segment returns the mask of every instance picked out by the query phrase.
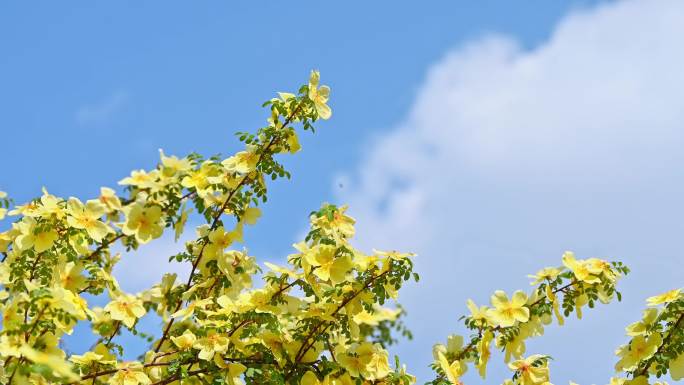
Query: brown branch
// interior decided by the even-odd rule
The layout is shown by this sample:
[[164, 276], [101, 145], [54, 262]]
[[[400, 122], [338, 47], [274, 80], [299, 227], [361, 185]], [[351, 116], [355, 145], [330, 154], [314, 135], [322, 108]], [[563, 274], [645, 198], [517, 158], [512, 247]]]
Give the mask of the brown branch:
[[331, 358], [333, 361], [333, 362], [337, 363], [336, 357], [332, 348], [331, 344], [329, 340], [326, 341], [328, 349], [328, 350], [331, 356]]
[[[187, 378], [195, 376], [201, 374], [205, 374], [210, 372], [220, 370], [217, 368], [206, 368], [187, 372], [188, 377], [185, 378]], [[177, 380], [181, 373], [180, 372], [157, 382], [156, 382], [151, 385], [164, 385], [168, 384]]]
[[[210, 227], [210, 231], [214, 230], [217, 228], [220, 218], [229, 204], [233, 197], [243, 186], [249, 178], [249, 174], [246, 174], [241, 180], [235, 188], [230, 193], [214, 217]], [[198, 255], [194, 262], [186, 284], [186, 292], [192, 288], [192, 282], [198, 266], [203, 256], [208, 240], [205, 240], [202, 244], [202, 246]], [[163, 344], [168, 337], [171, 328], [174, 322], [174, 318], [171, 318], [168, 322], [160, 339], [155, 349], [155, 353], [158, 353], [161, 349]], [[277, 136], [275, 134], [259, 155], [256, 164], [256, 169], [264, 158], [263, 155], [275, 144]], [[302, 104], [301, 101], [299, 104], [286, 119], [282, 127], [283, 129], [290, 124], [292, 120], [301, 108]], [[184, 301], [182, 296], [176, 307], [174, 312], [179, 311]]]
[[[235, 358], [230, 358], [224, 357], [223, 360], [230, 362], [236, 362], [258, 364], [269, 364], [277, 365], [277, 362], [266, 362], [262, 360], [250, 358], [239, 359]], [[205, 368], [203, 369], [199, 369], [192, 371], [187, 372], [188, 376], [186, 378], [209, 373], [222, 370], [219, 368]], [[150, 385], [165, 385], [178, 380], [181, 373], [178, 373], [173, 375], [152, 384]], [[318, 361], [310, 363], [302, 364], [297, 364], [300, 365], [310, 366], [318, 371], [316, 364], [320, 362]]]
[[125, 236], [123, 233], [118, 233], [115, 237], [110, 239], [103, 242], [91, 253], [86, 257], [85, 258], [86, 260], [90, 260], [101, 253], [104, 249], [108, 247], [115, 242]]
[[242, 321], [231, 330], [228, 334], [229, 337], [231, 337], [242, 327], [250, 323], [252, 323], [256, 321], [247, 319]]
[[287, 285], [280, 287], [278, 291], [277, 291], [271, 296], [271, 300], [272, 300], [283, 293], [283, 292], [297, 284], [299, 281], [299, 279], [296, 280]]
[[183, 200], [190, 197], [195, 195], [196, 193], [196, 191], [189, 191], [189, 192], [183, 195], [180, 199]]
[[[227, 362], [250, 364], [270, 364], [272, 363], [252, 357], [239, 358], [227, 357], [223, 357], [223, 360]], [[115, 369], [109, 369], [83, 376], [79, 381], [71, 383], [70, 385], [78, 384], [78, 382], [114, 374], [122, 369], [119, 368]], [[160, 366], [167, 366], [171, 365], [171, 362], [158, 363], [152, 362], [141, 365], [145, 368]], [[192, 360], [182, 363], [191, 365], [200, 361], [196, 359], [192, 359]], [[205, 372], [197, 370], [193, 372], [188, 372], [189, 375], [203, 374]], [[163, 381], [175, 378], [176, 374], [165, 379], [157, 383], [168, 383]], [[171, 353], [165, 353], [157, 357], [157, 358], [174, 353], [178, 353], [178, 350]], [[205, 369], [205, 370], [210, 371], [212, 369]]]
[[19, 361], [16, 365], [7, 383], [10, 385], [12, 384], [13, 380], [18, 369], [25, 360], [23, 356], [21, 357], [20, 357]]
[[[110, 369], [94, 373], [89, 374], [82, 377], [80, 381], [84, 381], [90, 379], [94, 379], [103, 376], [114, 374], [119, 371], [124, 369], [118, 368], [114, 369]], [[146, 368], [148, 367], [167, 366], [172, 363], [147, 363], [142, 366]], [[190, 363], [195, 363], [198, 361], [193, 361]], [[78, 383], [75, 382], [71, 384]]]
[[[295, 357], [295, 367], [299, 362], [315, 343], [315, 339], [309, 343], [309, 340], [317, 333], [319, 329], [325, 325], [321, 333], [323, 333], [333, 324], [324, 320], [317, 324], [309, 333], [305, 338]], [[361, 293], [372, 285], [373, 282], [390, 272], [392, 270], [388, 270], [367, 280], [363, 287], [352, 295], [343, 301], [330, 315], [333, 316], [337, 313]], [[286, 382], [294, 371], [294, 368], [289, 371], [285, 377]]]
[[110, 344], [115, 336], [117, 335], [120, 330], [122, 323], [121, 321], [117, 321], [114, 330], [110, 336], [108, 338], [104, 344], [106, 346]]
[[33, 333], [38, 325], [38, 323], [46, 310], [49, 308], [49, 305], [45, 305], [40, 311], [36, 317], [33, 322], [33, 324], [29, 330], [25, 333], [25, 342], [28, 342], [30, 337]]

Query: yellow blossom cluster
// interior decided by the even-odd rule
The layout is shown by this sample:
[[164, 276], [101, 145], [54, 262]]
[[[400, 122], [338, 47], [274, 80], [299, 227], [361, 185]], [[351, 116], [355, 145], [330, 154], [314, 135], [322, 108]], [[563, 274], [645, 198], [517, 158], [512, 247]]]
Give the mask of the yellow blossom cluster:
[[466, 345], [462, 336], [453, 335], [448, 338], [447, 344], [438, 344], [433, 347], [434, 367], [438, 374], [433, 383], [437, 385], [444, 381], [457, 385], [471, 363], [476, 369], [481, 377], [485, 378], [493, 344], [497, 348], [504, 351], [504, 359], [515, 375], [508, 383], [518, 385], [544, 385], [549, 384], [548, 356], [532, 355], [525, 358], [527, 339], [543, 335], [545, 326], [552, 323], [554, 317], [559, 325], [565, 324], [565, 318], [573, 312], [581, 319], [584, 307], [594, 307], [597, 302], [609, 303], [615, 295], [621, 295], [615, 289], [619, 278], [629, 271], [619, 262], [612, 263], [596, 258], [578, 260], [572, 252], [566, 252], [562, 258], [562, 266], [545, 268], [530, 276], [535, 287], [529, 294], [520, 290], [509, 295], [499, 289], [490, 297], [490, 305], [478, 306], [471, 299], [466, 303], [471, 315], [465, 317], [465, 326], [475, 334]]
[[[296, 94], [284, 93], [266, 103], [271, 113], [267, 125], [254, 134], [237, 133], [246, 148], [227, 158], [214, 157], [205, 159], [195, 153], [181, 158], [160, 152], [160, 163], [153, 170], [136, 170], [119, 182], [125, 194], [104, 187], [96, 199], [60, 198], [44, 190], [40, 198], [15, 207], [4, 192], [0, 193], [0, 219], [13, 218], [10, 228], [0, 233], [0, 312], [3, 318], [0, 333], [0, 384], [31, 384], [70, 383], [123, 385], [187, 383], [342, 383], [349, 385], [362, 381], [396, 384], [414, 381], [402, 368], [390, 368], [387, 346], [394, 342], [390, 332], [395, 329], [405, 332], [399, 319], [401, 310], [381, 306], [387, 301], [394, 301], [403, 282], [413, 277], [411, 254], [375, 251], [367, 255], [349, 244], [354, 232], [354, 220], [346, 214], [346, 208], [326, 204], [311, 215], [311, 232], [287, 259], [288, 267], [267, 263], [262, 285], [256, 288], [252, 280], [261, 270], [254, 257], [234, 246], [242, 242], [245, 226], [254, 225], [262, 214], [258, 206], [268, 198], [266, 181], [291, 176], [275, 156], [301, 150], [295, 126], [313, 131], [312, 122], [332, 116], [328, 103], [330, 88], [319, 85], [321, 75], [313, 70], [308, 83]], [[196, 227], [196, 239], [185, 244], [185, 251], [169, 257], [171, 262], [186, 263], [190, 272], [187, 281], [179, 281], [176, 274], [163, 274], [159, 283], [138, 293], [124, 292], [111, 272], [122, 256], [111, 251], [116, 246], [134, 250], [159, 238], [168, 229], [179, 239], [191, 217], [205, 221]], [[76, 332], [78, 322], [86, 323], [98, 339], [88, 351], [66, 353], [62, 337]], [[124, 360], [126, 349], [117, 338], [124, 330], [150, 340], [150, 349], [137, 360]], [[137, 330], [140, 320], [153, 312], [162, 322], [159, 333], [152, 338]], [[90, 306], [93, 297], [105, 306]]]
[[[622, 298], [616, 287], [618, 279], [627, 274], [630, 270], [620, 262], [609, 262], [596, 258], [578, 260], [572, 252], [566, 252], [562, 258], [563, 266], [543, 268], [530, 277], [535, 287], [529, 295], [523, 291], [516, 291], [509, 297], [504, 291], [495, 291], [489, 306], [477, 306], [471, 299], [466, 303], [471, 315], [465, 317], [465, 326], [474, 333], [467, 345], [462, 336], [454, 335], [449, 336], [446, 344], [436, 344], [433, 349], [434, 362], [432, 366], [438, 375], [430, 384], [437, 385], [449, 384], [460, 385], [462, 376], [471, 364], [477, 369], [481, 377], [485, 378], [492, 343], [504, 352], [504, 359], [513, 374], [512, 378], [504, 380], [503, 385], [550, 385], [549, 356], [536, 354], [525, 357], [526, 348], [525, 340], [543, 334], [545, 328], [555, 317], [558, 324], [563, 325], [567, 316], [574, 312], [580, 319], [584, 307], [593, 308], [597, 302], [608, 304], [614, 297]], [[609, 385], [668, 385], [663, 381], [651, 382], [651, 377], [661, 377], [667, 374], [675, 381], [684, 379], [684, 294], [680, 288], [647, 299], [648, 308], [644, 312], [642, 319], [627, 326], [626, 331], [631, 340], [615, 350], [619, 360], [615, 367], [616, 371], [624, 375], [611, 378]]]

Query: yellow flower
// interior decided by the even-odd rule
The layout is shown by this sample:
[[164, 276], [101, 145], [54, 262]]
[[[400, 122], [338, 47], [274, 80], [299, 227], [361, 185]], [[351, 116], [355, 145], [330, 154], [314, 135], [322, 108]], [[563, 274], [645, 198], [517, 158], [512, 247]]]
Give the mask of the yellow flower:
[[131, 185], [140, 188], [153, 188], [157, 186], [158, 172], [157, 170], [154, 170], [149, 173], [142, 169], [132, 171], [131, 176], [125, 178], [118, 182], [121, 185]]
[[85, 283], [86, 279], [81, 273], [83, 269], [82, 265], [78, 265], [73, 262], [69, 262], [61, 265], [57, 267], [57, 273], [55, 277], [57, 281], [58, 285], [68, 290], [75, 291], [79, 290], [84, 283]]
[[63, 200], [60, 198], [58, 198], [53, 195], [49, 194], [45, 188], [43, 188], [43, 194], [40, 199], [41, 205], [37, 207], [36, 211], [31, 215], [43, 217], [48, 217], [55, 216], [60, 219], [64, 217]]
[[187, 307], [179, 310], [171, 315], [172, 318], [176, 318], [180, 321], [184, 321], [195, 314], [195, 309], [204, 309], [208, 304], [212, 303], [212, 298], [206, 298], [201, 300], [191, 302]]
[[642, 320], [633, 323], [626, 327], [627, 335], [631, 336], [635, 336], [642, 335], [646, 334], [650, 326], [653, 325], [658, 315], [658, 310], [653, 308], [644, 310]]
[[67, 204], [67, 222], [71, 227], [79, 229], [84, 229], [93, 240], [100, 242], [110, 231], [109, 227], [104, 223], [99, 220], [104, 215], [106, 211], [105, 207], [99, 202], [95, 200], [88, 200], [85, 205], [79, 199], [71, 197]]
[[[407, 373], [406, 365], [404, 363], [398, 373], [400, 377], [400, 378], [405, 376], [408, 381], [408, 385], [412, 385], [416, 383], [417, 380], [415, 376], [412, 375]], [[351, 385], [351, 381], [349, 381], [349, 382], [341, 384], [339, 385]], [[337, 385], [339, 384], [334, 384]]]
[[556, 279], [561, 272], [561, 269], [554, 267], [547, 267], [540, 270], [534, 275], [528, 275], [529, 278], [533, 278], [534, 280], [530, 285], [536, 285], [542, 282], [547, 281], [552, 281]]
[[482, 325], [486, 325], [491, 323], [489, 312], [489, 307], [485, 306], [478, 307], [472, 299], [467, 299], [467, 307], [471, 313], [471, 317], [474, 321], [478, 321]]
[[138, 384], [147, 385], [152, 383], [148, 376], [144, 373], [142, 364], [136, 362], [129, 363], [125, 363], [119, 366], [118, 371], [109, 379], [108, 384], [113, 385], [140, 385]]
[[39, 253], [47, 250], [51, 248], [56, 240], [58, 239], [58, 233], [54, 230], [47, 230], [49, 231], [40, 232], [34, 234], [34, 249]]
[[9, 246], [15, 239], [15, 235], [19, 231], [15, 228], [12, 229], [4, 232], [0, 232], [0, 252], [7, 252]]
[[574, 252], [566, 251], [562, 258], [564, 265], [573, 272], [577, 280], [581, 282], [592, 284], [600, 283], [600, 279], [597, 275], [601, 273], [601, 268], [595, 264], [589, 263], [585, 261], [575, 259]]
[[454, 361], [450, 364], [444, 355], [440, 352], [438, 356], [439, 363], [442, 370], [445, 374], [450, 383], [454, 385], [463, 385], [459, 377], [465, 373], [465, 365], [457, 360]]
[[79, 380], [79, 376], [72, 371], [72, 365], [65, 361], [61, 357], [45, 353], [34, 349], [27, 345], [23, 345], [19, 350], [21, 354], [29, 360], [37, 364], [41, 364], [47, 366], [55, 374], [64, 379], [71, 381], [75, 381]]
[[347, 255], [335, 257], [336, 252], [336, 248], [330, 245], [318, 245], [305, 255], [307, 261], [311, 266], [316, 267], [312, 273], [324, 281], [331, 280], [333, 284], [337, 284], [346, 280], [347, 275], [353, 266], [351, 258]]
[[15, 215], [23, 215], [26, 217], [32, 217], [39, 216], [39, 211], [40, 207], [37, 201], [35, 200], [23, 205], [18, 205], [14, 207], [14, 209], [8, 212], [8, 215], [14, 216]]
[[518, 359], [522, 357], [526, 350], [525, 337], [519, 334], [519, 335], [512, 339], [505, 340], [500, 334], [496, 341], [496, 346], [504, 350], [504, 362], [509, 363], [512, 357]]
[[[278, 92], [278, 94], [282, 101], [287, 101], [291, 99], [296, 97], [295, 94], [287, 92]], [[277, 100], [276, 98], [275, 100]]]
[[19, 246], [19, 250], [26, 250], [32, 248], [37, 252], [40, 253], [50, 249], [58, 238], [58, 233], [53, 228], [45, 231], [37, 232], [37, 223], [34, 218], [26, 217], [16, 225], [21, 235], [17, 236], [15, 243]]
[[188, 209], [185, 208], [185, 202], [181, 208], [181, 215], [178, 221], [174, 225], [174, 240], [177, 241], [181, 236], [183, 232], [188, 219], [188, 215], [192, 212], [192, 208]]
[[545, 363], [540, 366], [534, 366], [533, 364], [544, 356], [539, 355], [533, 355], [523, 360], [518, 360], [508, 364], [510, 369], [518, 373], [519, 383], [521, 385], [539, 385], [547, 383], [549, 380], [549, 371], [548, 367]]
[[154, 205], [147, 207], [142, 202], [137, 202], [128, 206], [123, 210], [126, 214], [126, 221], [122, 229], [123, 233], [127, 235], [134, 235], [138, 242], [144, 244], [162, 235], [163, 231], [163, 223], [161, 207]]
[[166, 176], [172, 176], [178, 173], [186, 172], [192, 169], [193, 167], [192, 161], [186, 158], [179, 159], [178, 157], [174, 156], [169, 157], [165, 155], [162, 149], [159, 150], [161, 161], [163, 167], [162, 172]]
[[259, 217], [261, 217], [261, 210], [258, 208], [254, 207], [250, 207], [246, 209], [245, 210], [241, 219], [244, 222], [250, 225], [254, 225]]
[[620, 360], [616, 365], [616, 370], [620, 371], [622, 370], [631, 371], [637, 368], [641, 362], [650, 358], [653, 356], [662, 342], [662, 336], [658, 333], [654, 333], [647, 338], [641, 335], [634, 337], [630, 343], [619, 348], [615, 353], [622, 358]]
[[308, 96], [313, 102], [319, 117], [325, 120], [329, 119], [333, 113], [327, 103], [329, 99], [330, 92], [330, 88], [324, 85], [319, 88], [320, 74], [317, 70], [312, 70], [310, 76], [308, 90]]
[[494, 336], [490, 330], [487, 330], [484, 334], [480, 340], [477, 345], [478, 355], [478, 359], [475, 365], [478, 369], [480, 375], [484, 380], [486, 377], [486, 370], [488, 361], [491, 356], [490, 347], [491, 342]]
[[434, 344], [432, 348], [432, 354], [435, 361], [438, 361], [439, 359], [440, 354], [445, 354], [447, 351], [446, 347], [444, 344], [438, 343], [439, 344]]
[[240, 385], [243, 383], [239, 379], [241, 374], [245, 372], [247, 368], [246, 366], [240, 363], [232, 363], [226, 364], [218, 354], [214, 356], [214, 362], [220, 367], [224, 369], [228, 369], [228, 372], [226, 376], [229, 385]]
[[[0, 355], [7, 357], [20, 357], [21, 355], [20, 349], [23, 345], [25, 343], [21, 335], [10, 336], [4, 335], [0, 335]], [[14, 322], [6, 322], [7, 320], [8, 313], [7, 313], [10, 309], [5, 308], [3, 316], [3, 327], [7, 330], [9, 324], [14, 324]], [[13, 317], [19, 320], [20, 318], [19, 314], [14, 311], [16, 309], [11, 309], [12, 313], [14, 313]]]
[[292, 154], [296, 153], [301, 150], [301, 146], [299, 142], [298, 137], [295, 131], [294, 130], [290, 130], [286, 140], [288, 151]]
[[193, 348], [200, 350], [198, 357], [203, 360], [211, 361], [215, 353], [221, 353], [225, 352], [228, 348], [229, 344], [229, 339], [222, 335], [215, 332], [210, 332], [207, 336], [200, 339], [195, 342]]
[[357, 377], [361, 376], [369, 380], [381, 379], [387, 376], [390, 371], [387, 351], [382, 348], [379, 344], [375, 344], [368, 342], [356, 343], [351, 345], [349, 350], [345, 351], [342, 344], [338, 345], [335, 350], [339, 358], [339, 362], [348, 372], [353, 377]]
[[237, 153], [233, 156], [222, 161], [223, 166], [230, 172], [235, 172], [241, 174], [247, 174], [255, 170], [260, 159], [260, 155], [256, 153], [254, 148], [248, 148], [248, 151], [242, 151]]
[[367, 362], [363, 361], [359, 356], [348, 354], [338, 354], [338, 360], [341, 366], [353, 377], [358, 377], [367, 375]]
[[284, 358], [283, 356], [284, 346], [284, 342], [287, 338], [286, 336], [282, 336], [273, 332], [269, 330], [267, 330], [262, 333], [259, 336], [262, 344], [269, 349], [274, 356], [278, 362], [283, 362]]
[[108, 211], [118, 211], [122, 210], [122, 205], [120, 200], [113, 189], [105, 187], [101, 187], [100, 192], [99, 201], [107, 207]]
[[300, 381], [300, 385], [322, 385], [322, 384], [318, 379], [316, 375], [311, 371], [307, 371], [302, 377]]
[[199, 191], [204, 189], [208, 186], [210, 177], [213, 177], [218, 174], [217, 170], [215, 165], [209, 161], [205, 161], [198, 170], [193, 171], [183, 178], [181, 182], [182, 186], [188, 188], [194, 188]]
[[527, 322], [529, 319], [529, 308], [525, 307], [527, 300], [527, 295], [521, 291], [516, 291], [513, 295], [510, 302], [505, 292], [498, 290], [491, 298], [491, 303], [494, 308], [489, 310], [488, 313], [493, 322], [502, 327], [508, 327], [512, 326], [517, 322]]
[[587, 294], [581, 294], [575, 298], [575, 306], [576, 314], [578, 319], [581, 319], [583, 314], [582, 309], [582, 307], [588, 303], [589, 301]]
[[585, 261], [590, 267], [590, 270], [598, 272], [597, 274], [603, 273], [609, 280], [613, 281], [617, 278], [619, 274], [618, 274], [611, 268], [611, 264], [607, 261], [597, 258], [590, 258]]
[[366, 363], [364, 377], [370, 380], [380, 379], [386, 377], [390, 371], [388, 359], [388, 353], [378, 344], [373, 344], [369, 342], [363, 342], [354, 347], [354, 352], [362, 362]]
[[354, 322], [358, 324], [365, 324], [373, 326], [377, 326], [380, 322], [390, 320], [395, 320], [401, 312], [401, 309], [396, 309], [396, 310], [385, 308], [379, 307], [375, 309], [373, 313], [364, 310], [357, 314], [353, 318]]
[[273, 264], [269, 262], [264, 262], [264, 265], [268, 268], [274, 273], [280, 274], [284, 274], [290, 277], [294, 278], [298, 278], [301, 276], [300, 275], [296, 270], [277, 265]]
[[104, 309], [110, 313], [112, 319], [121, 321], [129, 328], [133, 327], [137, 319], [145, 315], [146, 312], [141, 300], [132, 295], [126, 294], [122, 294], [106, 305]]
[[626, 385], [649, 385], [649, 382], [647, 377], [643, 375], [634, 378], [630, 380], [625, 380], [623, 384]]
[[185, 331], [182, 335], [175, 337], [171, 337], [172, 342], [181, 350], [187, 350], [192, 348], [197, 340], [195, 335], [189, 330], [185, 330]]
[[464, 340], [462, 336], [454, 334], [447, 336], [447, 353], [451, 354], [455, 354], [459, 353], [462, 349]]
[[673, 380], [676, 381], [684, 379], [684, 353], [678, 356], [674, 359], [669, 362], [669, 366], [670, 374]]
[[413, 257], [417, 254], [411, 253], [401, 253], [395, 250], [389, 251], [381, 251], [374, 249], [373, 248], [373, 252], [378, 255], [386, 257], [393, 260], [398, 260], [398, 261], [412, 257]]
[[354, 223], [355, 225], [355, 219], [345, 214], [348, 206], [342, 206], [333, 211], [330, 217], [325, 215], [319, 217], [313, 216], [311, 218], [312, 225], [319, 227], [327, 234], [336, 238], [349, 238], [355, 235]]
[[564, 325], [564, 319], [560, 311], [560, 306], [559, 301], [558, 301], [556, 296], [551, 288], [551, 286], [547, 285], [545, 289], [545, 293], [549, 301], [551, 301], [554, 315], [555, 315], [559, 325]]
[[214, 258], [218, 256], [235, 241], [239, 241], [242, 237], [242, 233], [238, 229], [228, 232], [226, 232], [223, 226], [220, 226], [208, 233], [209, 244], [205, 248], [205, 255], [210, 258]]
[[676, 289], [654, 296], [648, 298], [647, 300], [648, 306], [656, 306], [661, 304], [675, 301], [681, 297], [681, 289]]
[[95, 363], [106, 365], [112, 365], [116, 364], [116, 359], [108, 359], [103, 355], [95, 352], [89, 351], [82, 355], [73, 355], [69, 357], [69, 360], [79, 365], [84, 366], [89, 366]]

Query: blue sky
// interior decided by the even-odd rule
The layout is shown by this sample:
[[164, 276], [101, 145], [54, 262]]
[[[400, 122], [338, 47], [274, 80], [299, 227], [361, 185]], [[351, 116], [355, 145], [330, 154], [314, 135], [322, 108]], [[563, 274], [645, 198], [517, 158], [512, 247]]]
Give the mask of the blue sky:
[[182, 2], [44, 2], [38, 7], [14, 2], [0, 5], [0, 45], [3, 51], [0, 66], [0, 103], [5, 106], [0, 122], [6, 143], [0, 156], [1, 163], [15, 165], [0, 175], [0, 185], [20, 201], [37, 195], [42, 185], [59, 195], [93, 196], [102, 185], [112, 185], [134, 168], [151, 168], [158, 159], [157, 148], [179, 155], [195, 151], [206, 154], [229, 153], [237, 148], [232, 132], [259, 128], [266, 116], [260, 105], [277, 91], [291, 90], [306, 80], [310, 69], [320, 68], [325, 83], [332, 85], [335, 119], [321, 124], [319, 134], [305, 140], [305, 152], [289, 163], [295, 176], [293, 183], [274, 186], [272, 200], [260, 229], [282, 241], [265, 250], [274, 254], [298, 232], [298, 223], [283, 234], [282, 222], [302, 218], [322, 201], [331, 200], [331, 174], [353, 166], [359, 159], [364, 141], [390, 127], [405, 115], [429, 65], [439, 59], [445, 51], [470, 38], [492, 31], [515, 35], [530, 46], [546, 37], [555, 21], [571, 8], [583, 7], [586, 3], [532, 1], [522, 5], [492, 1], [478, 2], [477, 6], [447, 1], [423, 5], [412, 2], [301, 2], [297, 4], [274, 2], [257, 6], [247, 2], [215, 2], [201, 6]]
[[[563, 251], [571, 248], [581, 257], [621, 258], [635, 269], [624, 282], [625, 302], [588, 313], [585, 320], [549, 330], [544, 338], [531, 344], [527, 352], [553, 354], [552, 382], [606, 383], [614, 363], [613, 350], [625, 340], [622, 326], [639, 317], [646, 297], [681, 285], [682, 183], [684, 101], [684, 54], [681, 49], [683, 3], [673, 0], [608, 2], [530, 1], [428, 2], [273, 2], [260, 6], [233, 3], [121, 2], [41, 3], [40, 7], [0, 4], [0, 94], [3, 147], [0, 187], [21, 202], [39, 194], [42, 185], [57, 195], [96, 196], [100, 186], [113, 186], [133, 168], [153, 168], [161, 147], [168, 154], [232, 152], [238, 148], [231, 132], [259, 128], [267, 114], [258, 106], [276, 91], [289, 91], [305, 80], [311, 67], [321, 69], [323, 82], [332, 86], [333, 119], [320, 124], [316, 135], [305, 135], [303, 152], [286, 161], [294, 180], [274, 184], [261, 222], [249, 232], [247, 247], [262, 260], [281, 260], [305, 227], [307, 213], [324, 201], [348, 202], [359, 223], [359, 245], [365, 248], [400, 248], [420, 253], [417, 267], [423, 278], [420, 285], [408, 287], [403, 298], [416, 339], [395, 349], [413, 372], [427, 381], [431, 345], [462, 329], [456, 324], [468, 297], [484, 304], [493, 290], [526, 288], [526, 275], [544, 266], [558, 264]], [[150, 249], [124, 259], [121, 269], [130, 288], [140, 288], [155, 278], [155, 264], [179, 246], [163, 239]], [[487, 382], [498, 383], [510, 373], [496, 364]], [[484, 383], [469, 376], [466, 383]]]

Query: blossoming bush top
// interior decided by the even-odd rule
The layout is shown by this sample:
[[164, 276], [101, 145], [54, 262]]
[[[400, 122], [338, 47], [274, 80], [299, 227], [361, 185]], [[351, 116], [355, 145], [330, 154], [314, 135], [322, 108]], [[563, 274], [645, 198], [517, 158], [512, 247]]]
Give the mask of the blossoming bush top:
[[[315, 70], [297, 94], [283, 93], [263, 105], [271, 110], [267, 125], [254, 133], [237, 133], [245, 149], [225, 159], [194, 154], [181, 158], [162, 154], [156, 169], [134, 171], [118, 183], [126, 187], [123, 197], [111, 188], [102, 188], [99, 196], [89, 200], [56, 197], [45, 191], [41, 197], [17, 207], [0, 191], [0, 219], [15, 218], [10, 228], [0, 234], [0, 311], [3, 320], [0, 335], [0, 384], [33, 384], [68, 383], [125, 385], [206, 384], [294, 384], [311, 385], [410, 384], [416, 381], [396, 359], [391, 366], [387, 347], [396, 341], [396, 332], [411, 337], [401, 321], [402, 307], [383, 307], [396, 299], [403, 282], [419, 278], [412, 270], [413, 254], [388, 251], [363, 252], [351, 245], [355, 221], [345, 213], [347, 208], [326, 204], [310, 215], [310, 231], [282, 266], [265, 263], [264, 284], [256, 290], [251, 281], [261, 270], [253, 257], [231, 246], [242, 241], [243, 231], [260, 218], [259, 204], [267, 200], [267, 181], [291, 176], [275, 156], [300, 151], [297, 128], [314, 131], [313, 122], [331, 117], [328, 86], [319, 86], [319, 74]], [[629, 270], [618, 262], [611, 263], [595, 258], [580, 260], [566, 252], [562, 267], [545, 268], [534, 275], [532, 292], [494, 293], [489, 307], [467, 302], [471, 314], [463, 319], [471, 333], [469, 340], [453, 335], [433, 349], [435, 377], [431, 384], [459, 384], [462, 374], [472, 365], [484, 379], [492, 347], [502, 349], [513, 376], [504, 383], [533, 385], [549, 383], [548, 355], [526, 355], [525, 340], [540, 335], [554, 317], [561, 326], [572, 311], [581, 317], [583, 308], [621, 298], [615, 284]], [[627, 327], [630, 342], [619, 348], [616, 369], [625, 375], [611, 380], [611, 384], [646, 383], [652, 375], [659, 377], [669, 372], [674, 380], [684, 377], [684, 299], [679, 289], [650, 299], [643, 319]], [[136, 250], [171, 230], [178, 240], [193, 209], [204, 221], [182, 253], [170, 256], [170, 262], [188, 264], [189, 278], [181, 282], [175, 274], [163, 274], [159, 283], [138, 293], [124, 292], [111, 272], [121, 256], [112, 252], [114, 245]], [[60, 341], [80, 322], [87, 323], [98, 341], [88, 351], [68, 355]], [[122, 359], [128, 349], [116, 340], [124, 329], [149, 341], [149, 350], [133, 362]], [[136, 328], [140, 319], [151, 312], [162, 319], [157, 337], [148, 337]], [[85, 298], [96, 296], [108, 299], [104, 307], [90, 306]]]

